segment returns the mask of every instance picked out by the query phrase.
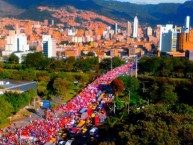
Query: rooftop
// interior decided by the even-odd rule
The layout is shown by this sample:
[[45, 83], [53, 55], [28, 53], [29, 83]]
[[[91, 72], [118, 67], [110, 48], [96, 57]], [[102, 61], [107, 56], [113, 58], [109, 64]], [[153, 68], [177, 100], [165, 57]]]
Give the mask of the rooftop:
[[18, 89], [24, 91], [30, 88], [34, 88], [36, 86], [36, 82], [32, 81], [15, 80], [7, 79], [0, 79], [0, 86], [2, 86], [4, 90], [14, 90]]

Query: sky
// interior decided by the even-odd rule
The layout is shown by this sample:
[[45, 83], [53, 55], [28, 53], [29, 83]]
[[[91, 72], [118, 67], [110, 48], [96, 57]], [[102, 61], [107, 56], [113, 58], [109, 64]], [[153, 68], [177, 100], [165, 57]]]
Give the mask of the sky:
[[144, 4], [151, 4], [166, 3], [184, 3], [185, 1], [189, 1], [187, 0], [117, 0], [120, 1], [133, 3]]

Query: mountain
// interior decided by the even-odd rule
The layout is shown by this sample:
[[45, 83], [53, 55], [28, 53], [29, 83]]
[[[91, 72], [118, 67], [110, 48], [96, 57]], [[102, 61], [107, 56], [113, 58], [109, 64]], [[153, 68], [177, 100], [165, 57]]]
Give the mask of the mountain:
[[19, 15], [23, 12], [26, 10], [18, 8], [13, 5], [6, 2], [7, 1], [0, 0], [0, 17], [9, 16], [15, 16]]
[[[133, 21], [133, 17], [137, 14], [139, 18], [140, 23], [144, 23], [143, 24], [147, 23], [151, 25], [161, 24], [172, 23], [179, 25], [183, 25], [184, 23], [185, 17], [186, 15], [190, 15], [190, 17], [193, 17], [193, 1], [188, 1], [182, 4], [166, 3], [159, 4], [155, 5], [147, 4], [149, 5], [143, 5], [135, 4], [127, 2], [122, 2], [110, 0], [0, 0], [0, 2], [3, 2], [12, 7], [15, 8], [15, 11], [20, 11], [20, 13], [13, 13], [16, 15], [12, 15], [10, 14], [7, 16], [14, 16], [18, 18], [29, 18], [37, 20], [41, 19], [42, 20], [45, 18], [51, 17], [52, 16], [48, 13], [42, 13], [35, 8], [39, 6], [44, 6], [56, 8], [59, 8], [63, 6], [69, 5], [74, 7], [77, 9], [85, 10], [94, 12], [123, 22], [129, 20], [129, 21]], [[0, 6], [0, 11], [4, 11]]]

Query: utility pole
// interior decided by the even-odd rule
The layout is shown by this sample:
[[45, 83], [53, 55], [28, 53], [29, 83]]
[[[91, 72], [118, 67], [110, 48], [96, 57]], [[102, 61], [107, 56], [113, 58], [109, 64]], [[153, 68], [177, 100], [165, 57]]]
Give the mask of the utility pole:
[[116, 106], [115, 101], [114, 99], [114, 104], [113, 109], [114, 115], [116, 113], [115, 110]]
[[129, 97], [128, 110], [128, 116], [129, 114], [130, 102], [130, 89], [129, 92]]

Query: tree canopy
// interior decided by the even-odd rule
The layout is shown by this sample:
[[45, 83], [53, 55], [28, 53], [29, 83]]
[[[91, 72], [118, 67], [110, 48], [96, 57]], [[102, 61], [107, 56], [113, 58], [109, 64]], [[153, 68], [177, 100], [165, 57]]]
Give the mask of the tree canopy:
[[139, 68], [139, 73], [142, 74], [147, 74], [156, 76], [167, 77], [184, 77], [189, 78], [193, 76], [192, 74], [193, 68], [193, 62], [190, 61], [186, 58], [182, 58], [164, 57], [143, 57], [139, 62], [138, 64]]
[[9, 57], [9, 59], [8, 59], [11, 64], [18, 64], [19, 63], [19, 59], [16, 55], [12, 53]]
[[48, 66], [49, 62], [49, 59], [45, 57], [45, 55], [41, 52], [37, 52], [33, 53], [29, 53], [25, 58], [25, 61], [24, 62], [28, 68], [43, 69], [44, 69]]

